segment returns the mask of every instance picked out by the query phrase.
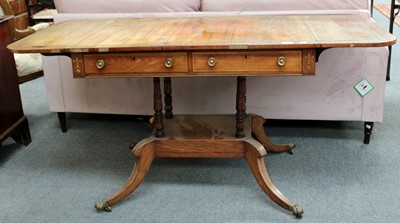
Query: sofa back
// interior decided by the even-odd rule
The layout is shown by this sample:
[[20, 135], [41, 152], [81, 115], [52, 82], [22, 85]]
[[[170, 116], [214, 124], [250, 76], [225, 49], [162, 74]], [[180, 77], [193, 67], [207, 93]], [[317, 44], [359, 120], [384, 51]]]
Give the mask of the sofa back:
[[303, 11], [310, 13], [310, 11], [336, 11], [340, 12], [347, 11], [364, 11], [369, 12], [370, 8], [370, 0], [111, 0], [54, 0], [55, 5], [59, 13], [153, 13], [176, 12], [229, 12], [258, 11], [282, 12], [287, 11], [291, 12], [296, 11], [300, 13]]
[[160, 12], [192, 12], [200, 10], [200, 0], [54, 0], [54, 3], [58, 12], [61, 13], [142, 13], [153, 12], [151, 13]]
[[201, 10], [204, 11], [297, 11], [320, 10], [369, 10], [370, 6], [370, 0], [201, 0]]

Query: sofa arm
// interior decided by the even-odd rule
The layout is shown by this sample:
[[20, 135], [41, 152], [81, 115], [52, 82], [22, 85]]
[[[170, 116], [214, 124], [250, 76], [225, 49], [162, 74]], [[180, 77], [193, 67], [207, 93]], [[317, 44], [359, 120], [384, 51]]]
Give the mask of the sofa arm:
[[50, 26], [50, 24], [48, 23], [39, 23], [35, 25], [30, 27], [31, 28], [36, 31], [38, 31], [46, 28]]

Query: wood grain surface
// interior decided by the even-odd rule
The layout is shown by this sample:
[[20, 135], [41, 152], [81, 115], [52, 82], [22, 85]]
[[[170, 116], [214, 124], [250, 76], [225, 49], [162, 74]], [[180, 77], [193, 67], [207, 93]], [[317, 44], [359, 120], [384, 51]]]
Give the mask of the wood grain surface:
[[12, 52], [27, 53], [37, 52], [47, 54], [97, 52], [112, 52], [182, 50], [267, 49], [297, 49], [343, 47], [369, 47], [388, 46], [396, 43], [396, 38], [385, 30], [379, 27], [374, 21], [367, 17], [359, 15], [281, 15], [239, 16], [215, 17], [148, 18], [142, 19], [131, 18], [109, 19], [80, 20], [61, 22], [12, 44], [8, 47]]

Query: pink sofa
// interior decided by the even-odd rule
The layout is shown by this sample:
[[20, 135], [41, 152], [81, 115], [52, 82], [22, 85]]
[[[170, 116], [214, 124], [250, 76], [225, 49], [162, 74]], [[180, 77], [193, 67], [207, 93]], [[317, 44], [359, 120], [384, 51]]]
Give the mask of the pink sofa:
[[[329, 120], [363, 121], [367, 133], [364, 141], [368, 144], [370, 131], [374, 122], [381, 122], [383, 118], [385, 80], [388, 52], [386, 47], [378, 48], [347, 48], [327, 49], [320, 56], [316, 68], [316, 75], [309, 77], [264, 77], [248, 78], [247, 109], [248, 113], [256, 113], [270, 119]], [[370, 17], [370, 0], [203, 0], [70, 0], [54, 0], [58, 13], [55, 18], [55, 22], [74, 19], [114, 17], [159, 17], [182, 16], [215, 16], [253, 14], [328, 14], [355, 13]], [[152, 80], [143, 78], [97, 79], [72, 79], [71, 59], [65, 57], [43, 57], [45, 80], [50, 110], [59, 113], [65, 129], [65, 112], [124, 114], [148, 115], [153, 113], [151, 100], [152, 94]], [[225, 77], [221, 78], [210, 77], [209, 79], [201, 78], [173, 78], [174, 113], [232, 113], [235, 108], [235, 99], [232, 95], [236, 86], [236, 78]], [[374, 90], [364, 97], [360, 96], [353, 86], [365, 77], [374, 86]]]

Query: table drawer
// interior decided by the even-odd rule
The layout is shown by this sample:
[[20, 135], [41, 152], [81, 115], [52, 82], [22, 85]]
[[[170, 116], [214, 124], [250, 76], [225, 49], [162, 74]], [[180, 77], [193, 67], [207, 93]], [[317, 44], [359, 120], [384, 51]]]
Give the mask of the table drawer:
[[159, 73], [188, 72], [187, 59], [187, 53], [113, 53], [98, 53], [96, 54], [84, 54], [83, 57], [85, 72], [87, 76], [106, 74], [114, 74], [115, 76], [122, 75], [120, 76], [132, 74], [139, 77], [141, 73], [145, 75], [147, 73]]
[[[248, 73], [279, 74], [299, 74], [303, 73], [303, 50], [287, 51], [283, 50], [281, 51], [266, 51], [248, 52], [244, 51], [232, 52], [197, 52], [193, 53], [193, 72], [206, 73], [233, 73], [240, 74], [240, 72]], [[308, 62], [313, 65], [315, 61]]]

